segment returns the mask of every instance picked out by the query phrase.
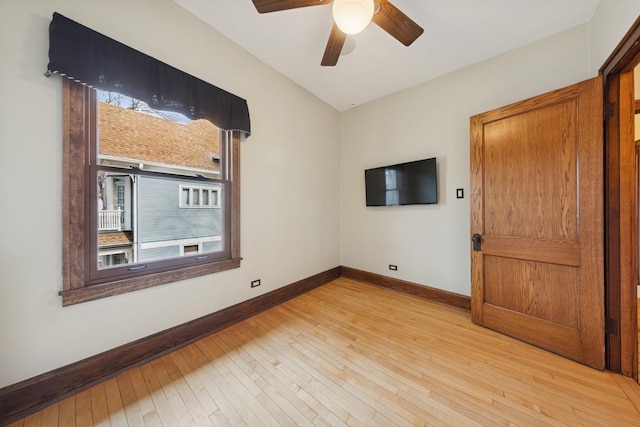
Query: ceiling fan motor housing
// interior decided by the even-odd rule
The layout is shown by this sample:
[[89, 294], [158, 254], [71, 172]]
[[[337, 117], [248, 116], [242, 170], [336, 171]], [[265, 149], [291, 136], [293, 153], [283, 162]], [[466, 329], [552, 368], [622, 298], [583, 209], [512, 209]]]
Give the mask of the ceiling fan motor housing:
[[371, 21], [374, 13], [374, 0], [334, 0], [332, 11], [333, 17], [336, 24], [340, 30], [347, 34], [356, 34], [364, 30]]

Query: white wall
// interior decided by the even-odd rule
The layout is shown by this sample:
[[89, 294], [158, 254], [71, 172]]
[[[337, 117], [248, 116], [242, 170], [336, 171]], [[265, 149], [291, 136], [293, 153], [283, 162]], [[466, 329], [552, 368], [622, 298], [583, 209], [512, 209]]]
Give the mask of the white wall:
[[599, 70], [638, 17], [640, 13], [640, 0], [600, 0], [600, 3], [590, 23], [590, 45], [591, 67], [594, 73]]
[[[0, 2], [0, 94], [0, 191], [2, 195], [0, 251], [0, 388], [221, 309], [339, 265], [339, 183], [338, 112], [242, 50], [170, 0], [95, 0], [82, 2], [71, 0], [4, 0]], [[63, 308], [57, 291], [61, 290], [61, 160], [61, 77], [45, 78], [48, 43], [48, 25], [55, 11], [248, 100], [254, 133], [242, 146], [242, 265], [240, 269]], [[250, 289], [250, 280], [262, 278], [262, 287]]]
[[[640, 1], [603, 0], [591, 23], [583, 25], [459, 71], [345, 112], [341, 117], [341, 264], [347, 266], [470, 296], [470, 265], [469, 150], [469, 117], [473, 115], [593, 77], [634, 21], [640, 11]], [[438, 157], [440, 203], [436, 206], [365, 208], [363, 169], [433, 156]], [[455, 199], [457, 187], [465, 190], [465, 199]], [[388, 270], [389, 263], [398, 265], [398, 272]]]

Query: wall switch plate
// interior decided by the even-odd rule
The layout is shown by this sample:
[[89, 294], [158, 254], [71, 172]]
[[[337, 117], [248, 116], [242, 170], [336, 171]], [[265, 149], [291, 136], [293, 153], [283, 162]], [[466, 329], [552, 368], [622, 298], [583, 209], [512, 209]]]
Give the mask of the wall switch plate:
[[261, 285], [261, 281], [262, 280], [259, 279], [251, 281], [251, 288], [257, 287]]
[[456, 198], [461, 199], [465, 198], [464, 197], [464, 190], [463, 188], [460, 188], [456, 189]]
[[397, 271], [398, 268], [397, 265], [389, 265], [389, 270], [396, 271]]

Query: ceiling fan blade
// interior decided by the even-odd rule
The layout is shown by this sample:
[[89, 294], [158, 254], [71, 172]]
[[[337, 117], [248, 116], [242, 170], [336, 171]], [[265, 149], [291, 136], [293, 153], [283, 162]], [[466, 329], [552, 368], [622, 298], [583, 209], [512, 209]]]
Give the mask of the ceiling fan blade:
[[346, 39], [346, 34], [339, 30], [336, 24], [334, 23], [329, 37], [321, 63], [322, 66], [334, 66], [336, 65], [342, 49]]
[[416, 23], [387, 0], [375, 0], [379, 5], [379, 9], [373, 16], [372, 21], [388, 33], [406, 46], [411, 44], [425, 31]]
[[333, 0], [252, 0], [254, 5], [259, 13], [266, 13], [285, 10], [298, 8], [310, 6], [314, 6], [330, 4]]

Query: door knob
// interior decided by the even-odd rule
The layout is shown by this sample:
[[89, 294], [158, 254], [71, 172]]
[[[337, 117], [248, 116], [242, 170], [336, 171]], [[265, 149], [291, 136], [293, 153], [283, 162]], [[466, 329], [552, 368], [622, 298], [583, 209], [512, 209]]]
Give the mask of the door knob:
[[479, 234], [474, 234], [472, 238], [473, 246], [473, 250], [476, 251], [481, 251], [481, 246], [482, 236]]

